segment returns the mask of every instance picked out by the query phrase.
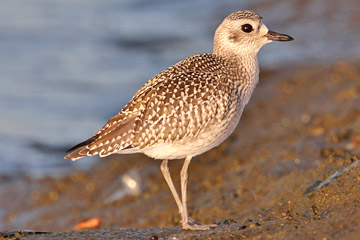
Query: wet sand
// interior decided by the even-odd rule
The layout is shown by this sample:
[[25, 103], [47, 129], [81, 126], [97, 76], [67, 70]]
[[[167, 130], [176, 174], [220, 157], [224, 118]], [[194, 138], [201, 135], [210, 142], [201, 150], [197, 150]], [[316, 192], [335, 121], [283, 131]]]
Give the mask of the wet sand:
[[[80, 171], [61, 178], [30, 179], [19, 176], [3, 176], [0, 194], [0, 204], [3, 210], [0, 214], [0, 231], [31, 229], [56, 233], [22, 236], [27, 239], [95, 238], [120, 239], [272, 239], [360, 239], [360, 164], [355, 164], [360, 160], [360, 62], [338, 62], [333, 64], [272, 70], [262, 70], [260, 83], [245, 111], [238, 127], [232, 136], [219, 147], [197, 157], [191, 163], [189, 169], [188, 203], [191, 216], [202, 223], [218, 223], [220, 227], [207, 231], [184, 231], [180, 229], [180, 219], [175, 202], [159, 170], [160, 161], [152, 160], [142, 155], [114, 156], [105, 159], [88, 171]], [[138, 195], [127, 195], [113, 202], [104, 203], [121, 184], [122, 176], [135, 171], [140, 178], [141, 189]], [[101, 226], [89, 231], [71, 231], [79, 221], [95, 217], [101, 219]], [[170, 168], [175, 184], [179, 184], [179, 172], [183, 161], [171, 161]], [[320, 182], [351, 165], [353, 166], [329, 183], [318, 189]]]

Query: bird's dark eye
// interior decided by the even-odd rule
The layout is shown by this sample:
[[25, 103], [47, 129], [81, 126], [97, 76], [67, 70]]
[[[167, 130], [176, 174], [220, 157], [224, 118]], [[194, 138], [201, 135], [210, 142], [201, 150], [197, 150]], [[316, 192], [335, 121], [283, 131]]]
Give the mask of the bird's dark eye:
[[241, 28], [243, 32], [250, 33], [253, 29], [253, 27], [249, 24], [244, 24], [244, 26], [243, 24]]

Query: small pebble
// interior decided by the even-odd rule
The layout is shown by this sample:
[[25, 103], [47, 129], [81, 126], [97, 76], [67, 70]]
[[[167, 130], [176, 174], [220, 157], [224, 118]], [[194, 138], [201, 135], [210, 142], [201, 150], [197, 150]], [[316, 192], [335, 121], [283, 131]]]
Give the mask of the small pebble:
[[248, 224], [253, 222], [253, 220], [251, 219], [247, 219], [245, 222], [245, 224]]
[[223, 224], [225, 225], [234, 224], [232, 223], [237, 223], [235, 220], [231, 219], [227, 219], [223, 221]]
[[151, 235], [149, 239], [150, 240], [158, 240], [159, 239], [157, 235]]
[[242, 230], [247, 228], [247, 226], [245, 225], [243, 225], [239, 227], [239, 230]]
[[249, 228], [255, 228], [256, 226], [257, 225], [253, 223], [249, 225]]

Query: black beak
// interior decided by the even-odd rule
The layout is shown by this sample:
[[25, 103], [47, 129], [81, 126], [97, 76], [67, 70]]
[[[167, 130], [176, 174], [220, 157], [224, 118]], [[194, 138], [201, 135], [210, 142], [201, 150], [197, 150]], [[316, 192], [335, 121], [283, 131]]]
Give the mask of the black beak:
[[269, 30], [267, 34], [264, 36], [266, 37], [270, 40], [279, 41], [290, 41], [295, 39], [290, 36], [285, 34], [278, 33], [270, 30]]

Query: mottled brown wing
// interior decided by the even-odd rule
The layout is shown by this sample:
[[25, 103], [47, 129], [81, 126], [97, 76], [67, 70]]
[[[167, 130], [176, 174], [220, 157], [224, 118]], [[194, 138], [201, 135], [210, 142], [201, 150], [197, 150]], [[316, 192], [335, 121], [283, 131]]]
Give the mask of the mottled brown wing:
[[[140, 119], [134, 130], [134, 136], [132, 139], [133, 147], [140, 149], [146, 148], [158, 143], [166, 143], [170, 142], [175, 143], [190, 138], [195, 138], [200, 132], [205, 130], [209, 124], [223, 119], [227, 113], [230, 96], [227, 96], [228, 92], [225, 88], [228, 87], [223, 84], [226, 79], [226, 75], [206, 72], [177, 72], [163, 81], [154, 88], [149, 96], [145, 109], [141, 112]], [[217, 97], [220, 93], [222, 98]]]
[[130, 137], [135, 127], [135, 121], [140, 115], [143, 108], [143, 102], [151, 92], [151, 88], [147, 87], [145, 90], [146, 85], [137, 92], [129, 103], [116, 115], [109, 120], [94, 136], [66, 151], [71, 153], [65, 156], [65, 159], [71, 159], [75, 160], [86, 156], [90, 156], [98, 154], [101, 156], [105, 156], [125, 148], [132, 148], [131, 144]]
[[116, 152], [131, 153], [138, 152], [143, 148], [157, 143], [164, 142], [177, 141], [186, 138], [195, 136], [206, 127], [211, 121], [215, 121], [226, 113], [229, 99], [225, 96], [220, 99], [214, 97], [219, 94], [214, 91], [228, 93], [227, 87], [229, 82], [223, 69], [219, 59], [209, 54], [199, 54], [190, 57], [174, 65], [151, 79], [136, 93], [128, 104], [101, 129], [91, 138], [73, 147], [65, 158], [77, 159], [86, 156], [96, 155], [105, 156]]

